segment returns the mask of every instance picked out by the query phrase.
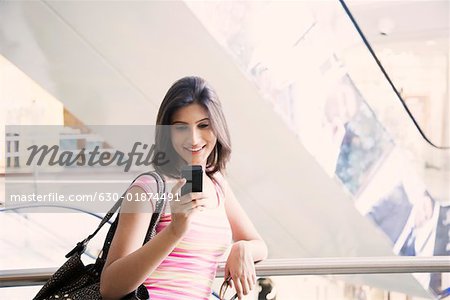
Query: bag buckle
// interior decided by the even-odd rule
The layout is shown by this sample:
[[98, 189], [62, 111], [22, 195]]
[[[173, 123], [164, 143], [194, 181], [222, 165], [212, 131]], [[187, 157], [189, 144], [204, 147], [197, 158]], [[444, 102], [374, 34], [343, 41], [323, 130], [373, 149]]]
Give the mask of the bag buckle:
[[86, 250], [86, 246], [89, 241], [90, 240], [86, 239], [81, 242], [78, 242], [76, 246], [68, 253], [64, 256], [67, 258], [71, 257], [74, 253], [79, 252], [77, 253], [81, 254]]

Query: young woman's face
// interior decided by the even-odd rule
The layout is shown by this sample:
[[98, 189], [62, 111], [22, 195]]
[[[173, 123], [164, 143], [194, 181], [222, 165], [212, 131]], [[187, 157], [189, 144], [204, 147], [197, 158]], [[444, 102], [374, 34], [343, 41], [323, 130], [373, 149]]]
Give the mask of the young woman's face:
[[216, 137], [212, 130], [208, 114], [205, 108], [197, 103], [193, 103], [180, 109], [174, 113], [171, 123], [171, 134], [172, 144], [175, 150], [180, 156], [184, 160], [191, 165], [202, 165], [205, 170], [205, 168], [208, 157], [214, 148], [217, 141]]

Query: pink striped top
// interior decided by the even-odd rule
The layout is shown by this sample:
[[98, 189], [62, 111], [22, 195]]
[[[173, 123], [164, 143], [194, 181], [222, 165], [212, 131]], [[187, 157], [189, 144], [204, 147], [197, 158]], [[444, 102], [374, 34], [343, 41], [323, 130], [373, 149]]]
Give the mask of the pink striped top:
[[[211, 286], [215, 277], [218, 262], [226, 260], [222, 256], [232, 241], [231, 229], [226, 214], [221, 189], [215, 184], [218, 205], [214, 208], [207, 208], [193, 216], [189, 230], [174, 249], [144, 283], [148, 290], [152, 300], [175, 299], [179, 300], [208, 299], [211, 294]], [[156, 183], [153, 177], [144, 175], [132, 185], [140, 187], [149, 194], [156, 188]], [[160, 221], [156, 229], [157, 233], [163, 230], [171, 221], [170, 204], [166, 204], [166, 212], [161, 215]]]

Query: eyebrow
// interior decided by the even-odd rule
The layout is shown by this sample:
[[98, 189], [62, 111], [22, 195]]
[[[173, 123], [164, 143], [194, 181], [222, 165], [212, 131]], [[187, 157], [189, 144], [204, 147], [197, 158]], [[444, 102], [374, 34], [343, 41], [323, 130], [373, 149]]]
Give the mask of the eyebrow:
[[[176, 124], [179, 123], [184, 124], [188, 124], [187, 122], [179, 121], [173, 121], [172, 124]], [[206, 120], [209, 120], [209, 118], [205, 118], [200, 120], [195, 122], [195, 123], [199, 123]]]

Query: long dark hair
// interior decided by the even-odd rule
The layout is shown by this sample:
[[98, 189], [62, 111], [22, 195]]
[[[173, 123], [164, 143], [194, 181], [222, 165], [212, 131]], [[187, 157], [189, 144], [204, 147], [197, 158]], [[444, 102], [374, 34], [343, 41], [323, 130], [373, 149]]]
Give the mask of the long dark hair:
[[181, 167], [184, 163], [180, 156], [176, 152], [172, 144], [170, 130], [170, 126], [159, 126], [162, 125], [171, 125], [173, 114], [181, 108], [191, 104], [196, 103], [205, 108], [208, 114], [212, 129], [217, 138], [216, 145], [207, 160], [206, 167], [206, 173], [210, 178], [214, 173], [224, 171], [231, 154], [231, 143], [228, 128], [223, 113], [221, 104], [215, 90], [202, 78], [194, 76], [188, 76], [180, 79], [173, 84], [167, 92], [159, 108], [156, 124], [155, 147], [155, 153], [161, 152], [165, 153], [170, 158], [171, 162], [167, 164], [161, 165], [154, 164], [155, 170], [169, 176], [177, 178], [180, 178]]

